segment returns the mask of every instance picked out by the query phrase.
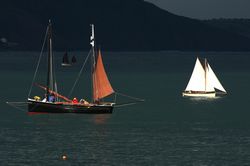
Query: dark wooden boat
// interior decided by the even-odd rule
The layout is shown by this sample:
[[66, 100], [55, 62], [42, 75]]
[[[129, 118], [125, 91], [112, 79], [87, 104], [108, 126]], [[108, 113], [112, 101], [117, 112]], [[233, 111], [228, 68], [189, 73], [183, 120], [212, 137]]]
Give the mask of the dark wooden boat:
[[90, 113], [99, 114], [112, 113], [113, 109], [113, 103], [101, 104], [97, 104], [85, 105], [80, 103], [76, 104], [68, 102], [55, 102], [51, 103], [38, 101], [30, 99], [28, 102], [28, 108], [29, 112], [33, 112], [42, 113], [40, 112], [47, 113], [87, 113], [92, 114]]
[[50, 21], [47, 30], [48, 53], [47, 80], [47, 84], [48, 85], [44, 86], [37, 84], [36, 85], [41, 88], [45, 91], [45, 98], [41, 99], [38, 95], [33, 98], [29, 97], [27, 102], [28, 104], [28, 111], [36, 113], [80, 113], [97, 114], [112, 113], [115, 103], [113, 102], [103, 102], [103, 98], [115, 93], [109, 81], [105, 71], [100, 50], [96, 51], [95, 45], [94, 30], [94, 25], [91, 25], [92, 29], [91, 42], [91, 48], [90, 53], [92, 61], [92, 88], [93, 86], [92, 93], [92, 102], [90, 103], [84, 100], [77, 101], [76, 98], [72, 100], [62, 95], [57, 92], [56, 82], [54, 74], [53, 60], [52, 49], [52, 26]]

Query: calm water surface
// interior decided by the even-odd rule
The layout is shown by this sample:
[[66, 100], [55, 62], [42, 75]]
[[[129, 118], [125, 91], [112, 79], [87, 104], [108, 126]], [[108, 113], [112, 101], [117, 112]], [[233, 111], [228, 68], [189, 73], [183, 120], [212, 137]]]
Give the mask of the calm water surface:
[[[103, 58], [111, 83], [116, 91], [145, 99], [146, 102], [126, 107], [116, 108], [112, 115], [43, 114], [39, 115], [28, 115], [26, 111], [16, 109], [5, 104], [5, 101], [26, 101], [39, 53], [35, 52], [1, 52], [0, 57], [1, 91], [0, 100], [0, 109], [1, 113], [0, 120], [0, 165], [107, 165], [192, 165], [196, 166], [217, 165], [250, 165], [250, 111], [249, 107], [250, 97], [249, 89], [250, 81], [250, 53], [218, 53], [214, 52], [204, 53], [167, 52], [147, 53], [115, 53], [103, 52]], [[207, 100], [182, 98], [181, 93], [185, 88], [194, 66], [196, 56], [207, 57], [211, 66], [228, 92], [226, 97]], [[54, 54], [56, 58], [55, 62], [59, 91], [63, 94], [68, 94], [87, 54], [86, 52], [73, 52], [68, 54], [75, 55], [78, 61], [77, 65], [69, 68], [64, 68], [60, 66], [63, 53], [58, 52]], [[88, 99], [90, 95], [89, 74], [87, 69], [71, 97], [84, 98]], [[36, 82], [44, 83], [45, 65], [41, 65]], [[31, 95], [40, 95], [42, 91], [34, 87]], [[60, 160], [63, 153], [69, 157], [66, 161]], [[118, 97], [118, 102], [123, 102], [126, 98]]]

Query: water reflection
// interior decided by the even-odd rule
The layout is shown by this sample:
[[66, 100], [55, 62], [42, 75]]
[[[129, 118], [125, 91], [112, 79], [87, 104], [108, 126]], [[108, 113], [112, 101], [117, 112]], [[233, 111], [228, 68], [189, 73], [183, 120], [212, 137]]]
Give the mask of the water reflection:
[[213, 101], [217, 101], [222, 99], [224, 98], [220, 96], [216, 96], [216, 97], [209, 98], [205, 97], [194, 97], [184, 98], [192, 101], [206, 101], [204, 102], [209, 101], [207, 102]]
[[93, 119], [94, 124], [101, 125], [102, 124], [106, 124], [108, 120], [111, 116], [112, 115], [106, 114], [97, 114], [99, 115], [95, 115], [94, 114]]

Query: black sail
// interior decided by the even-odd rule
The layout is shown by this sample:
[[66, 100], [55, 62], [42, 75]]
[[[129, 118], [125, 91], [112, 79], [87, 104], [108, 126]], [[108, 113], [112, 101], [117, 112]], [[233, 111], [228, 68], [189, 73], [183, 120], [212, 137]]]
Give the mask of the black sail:
[[69, 63], [68, 53], [66, 51], [63, 57], [62, 63], [66, 64], [70, 64]]
[[73, 64], [76, 63], [76, 59], [75, 56], [73, 56], [71, 61], [72, 61]]

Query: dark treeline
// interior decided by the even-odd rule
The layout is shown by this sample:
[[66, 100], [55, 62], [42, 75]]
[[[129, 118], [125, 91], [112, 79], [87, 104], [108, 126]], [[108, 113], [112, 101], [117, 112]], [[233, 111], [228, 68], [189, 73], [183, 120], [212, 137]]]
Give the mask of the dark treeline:
[[93, 23], [96, 25], [96, 36], [98, 44], [105, 50], [116, 51], [147, 51], [170, 50], [195, 51], [245, 51], [250, 50], [250, 40], [249, 35], [245, 35], [233, 30], [230, 31], [210, 21], [203, 21], [175, 15], [161, 9], [150, 3], [139, 0], [107, 0], [103, 1], [97, 0], [63, 0], [59, 1], [53, 0], [10, 0], [0, 2], [0, 50], [40, 50], [48, 19], [52, 19], [54, 35], [54, 48], [57, 50], [87, 50], [91, 47], [89, 46], [90, 24]]

